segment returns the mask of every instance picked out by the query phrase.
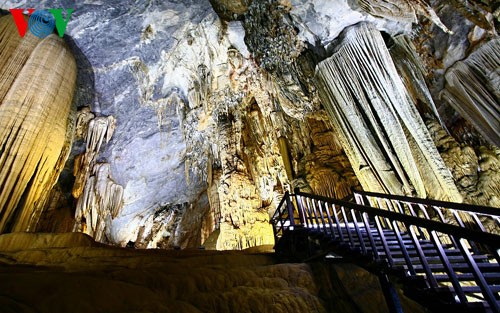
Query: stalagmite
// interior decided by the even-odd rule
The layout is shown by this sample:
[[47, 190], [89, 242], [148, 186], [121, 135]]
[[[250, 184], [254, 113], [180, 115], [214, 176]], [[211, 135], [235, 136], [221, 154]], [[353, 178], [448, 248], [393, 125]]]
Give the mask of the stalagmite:
[[448, 70], [445, 76], [446, 80], [446, 85], [441, 97], [455, 109], [464, 118], [474, 125], [477, 130], [491, 143], [497, 146], [500, 146], [500, 76], [500, 39], [494, 39], [481, 46], [466, 59], [455, 64]]
[[319, 64], [316, 71], [320, 97], [328, 112], [335, 129], [357, 176], [364, 189], [395, 194], [415, 194], [420, 197], [427, 197], [460, 202], [462, 199], [454, 183], [450, 172], [444, 164], [428, 132], [399, 76], [381, 35], [374, 27], [367, 23], [360, 23], [344, 30], [332, 56]]
[[73, 56], [61, 38], [52, 34], [40, 40], [29, 33], [21, 39], [10, 16], [0, 17], [0, 186], [0, 232], [17, 231], [34, 231], [47, 197], [56, 181], [68, 156], [73, 134], [73, 123], [70, 117], [72, 101], [76, 77], [76, 64]]
[[291, 181], [293, 180], [293, 173], [292, 166], [290, 158], [290, 152], [289, 150], [287, 141], [285, 137], [280, 137], [279, 136], [278, 141], [280, 152], [286, 172], [288, 180]]

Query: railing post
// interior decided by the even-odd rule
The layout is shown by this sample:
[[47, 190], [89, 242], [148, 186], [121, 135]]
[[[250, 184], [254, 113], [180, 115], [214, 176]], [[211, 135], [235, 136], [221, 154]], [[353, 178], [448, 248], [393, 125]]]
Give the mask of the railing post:
[[306, 218], [302, 204], [299, 198], [300, 189], [295, 187], [294, 192], [298, 210], [300, 222], [307, 227]]
[[403, 309], [397, 292], [395, 288], [388, 278], [387, 274], [382, 272], [378, 274], [379, 281], [381, 285], [384, 296], [390, 313], [403, 313]]
[[294, 215], [294, 208], [290, 198], [290, 196], [288, 193], [286, 200], [287, 207], [288, 213], [288, 217], [290, 222], [290, 226], [295, 226]]

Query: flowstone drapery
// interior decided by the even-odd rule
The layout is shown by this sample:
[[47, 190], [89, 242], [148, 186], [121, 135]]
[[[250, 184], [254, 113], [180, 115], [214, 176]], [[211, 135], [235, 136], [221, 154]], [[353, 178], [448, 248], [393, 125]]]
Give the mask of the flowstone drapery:
[[316, 71], [319, 94], [362, 187], [367, 190], [397, 194], [406, 194], [453, 201], [463, 200], [454, 184], [450, 171], [445, 166], [396, 69], [380, 32], [367, 23], [360, 23], [344, 30], [332, 56], [320, 63]]
[[500, 98], [500, 39], [496, 39], [488, 42], [480, 47], [465, 60], [457, 62], [447, 72], [445, 76], [446, 80], [446, 86], [441, 96], [448, 103], [464, 118], [474, 125], [479, 132], [491, 143], [500, 147], [500, 110], [499, 106]]
[[412, 98], [412, 102], [416, 104], [419, 102], [424, 104], [424, 108], [419, 108], [422, 113], [431, 113], [441, 124], [444, 128], [444, 123], [442, 122], [431, 94], [426, 84], [425, 76], [427, 73], [424, 65], [417, 53], [414, 45], [409, 36], [405, 35], [398, 35], [389, 40], [388, 46], [392, 59], [401, 78], [409, 94]]
[[76, 81], [76, 66], [74, 58], [62, 39], [54, 35], [40, 39], [29, 33], [21, 39], [10, 16], [0, 17], [0, 233], [11, 231], [34, 231], [46, 200], [61, 171], [68, 156], [73, 136], [73, 130], [71, 118], [71, 105]]

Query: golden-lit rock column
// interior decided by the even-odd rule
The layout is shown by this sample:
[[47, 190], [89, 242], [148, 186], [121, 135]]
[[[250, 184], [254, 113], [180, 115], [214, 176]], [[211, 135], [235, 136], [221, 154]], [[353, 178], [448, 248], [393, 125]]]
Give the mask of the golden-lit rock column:
[[69, 154], [74, 124], [69, 119], [76, 78], [76, 61], [63, 40], [55, 35], [50, 35], [41, 40], [28, 32], [22, 39], [18, 34], [11, 16], [0, 17], [0, 228], [0, 232], [19, 231], [33, 231], [39, 218], [44, 204], [50, 191], [57, 179]]

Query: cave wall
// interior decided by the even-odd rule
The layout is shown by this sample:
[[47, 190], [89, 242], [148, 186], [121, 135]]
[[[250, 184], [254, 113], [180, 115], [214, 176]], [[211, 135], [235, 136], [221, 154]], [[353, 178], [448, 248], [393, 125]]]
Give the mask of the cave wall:
[[[71, 4], [75, 10], [67, 27], [66, 39], [76, 58], [78, 73], [74, 103], [78, 110], [71, 154], [48, 204], [40, 230], [68, 230], [67, 220], [70, 213], [74, 215], [72, 230], [85, 232], [102, 242], [139, 248], [197, 247], [210, 238], [216, 249], [243, 249], [251, 246], [274, 243], [268, 221], [283, 193], [296, 188], [338, 198], [349, 196], [351, 187], [372, 189], [360, 174], [359, 160], [352, 155], [328, 109], [315, 76], [317, 66], [333, 55], [338, 47], [338, 37], [346, 27], [365, 22], [384, 39], [384, 57], [395, 66], [387, 83], [397, 83], [414, 121], [390, 136], [389, 143], [398, 142], [407, 148], [392, 161], [407, 164], [399, 170], [401, 177], [414, 176], [408, 190], [418, 189], [417, 195], [479, 203], [497, 206], [499, 195], [497, 180], [498, 149], [474, 127], [475, 123], [456, 112], [445, 93], [450, 91], [450, 76], [455, 64], [495, 38], [498, 21], [497, 9], [483, 1], [472, 1], [469, 8], [478, 14], [471, 14], [459, 2], [431, 1], [429, 6], [422, 1], [355, 0], [229, 1], [164, 1], [160, 3], [112, 0], [93, 4], [79, 3]], [[47, 1], [5, 1], [1, 9], [15, 7], [54, 7], [60, 4]], [[419, 183], [427, 166], [438, 174], [433, 183]], [[359, 56], [358, 63], [365, 59], [370, 69], [369, 56]], [[437, 180], [441, 190], [431, 188]], [[495, 103], [494, 90], [487, 90]], [[386, 190], [398, 193], [400, 186]], [[415, 156], [416, 147], [424, 152]]]

